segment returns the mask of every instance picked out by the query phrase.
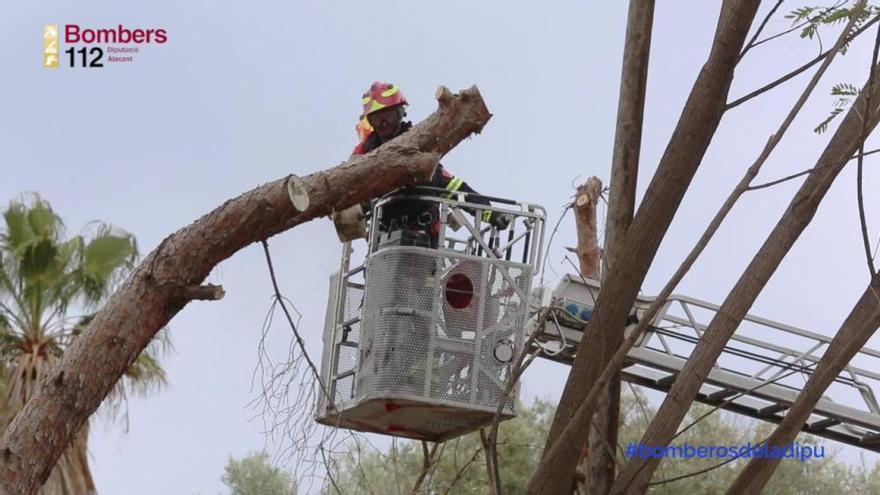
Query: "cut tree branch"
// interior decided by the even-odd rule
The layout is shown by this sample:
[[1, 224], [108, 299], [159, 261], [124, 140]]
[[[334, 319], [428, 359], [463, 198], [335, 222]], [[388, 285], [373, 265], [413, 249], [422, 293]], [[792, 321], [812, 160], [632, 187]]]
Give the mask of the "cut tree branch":
[[225, 292], [222, 286], [210, 284], [205, 285], [197, 285], [187, 286], [180, 289], [180, 297], [186, 301], [201, 300], [206, 300], [211, 301], [216, 300], [220, 300], [225, 296]]
[[192, 224], [167, 237], [136, 269], [64, 354], [55, 372], [65, 376], [61, 382], [44, 382], [5, 431], [0, 444], [0, 494], [32, 494], [42, 485], [66, 445], [87, 421], [129, 366], [163, 326], [187, 304], [177, 298], [179, 284], [199, 286], [216, 265], [243, 248], [304, 223], [381, 195], [399, 187], [425, 182], [430, 178], [440, 158], [465, 138], [481, 131], [491, 116], [477, 88], [473, 87], [455, 95], [441, 89], [438, 110], [406, 133], [368, 154], [353, 157], [336, 167], [300, 178], [309, 198], [307, 210], [297, 212], [290, 198], [287, 177], [258, 187], [226, 202]]

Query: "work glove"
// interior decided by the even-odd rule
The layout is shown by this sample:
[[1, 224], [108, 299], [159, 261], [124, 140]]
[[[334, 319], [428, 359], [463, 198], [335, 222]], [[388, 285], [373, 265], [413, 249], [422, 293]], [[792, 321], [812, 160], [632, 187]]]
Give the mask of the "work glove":
[[491, 216], [489, 221], [491, 225], [495, 227], [499, 230], [503, 230], [507, 228], [512, 220], [512, 218], [510, 214], [496, 212], [492, 212]]

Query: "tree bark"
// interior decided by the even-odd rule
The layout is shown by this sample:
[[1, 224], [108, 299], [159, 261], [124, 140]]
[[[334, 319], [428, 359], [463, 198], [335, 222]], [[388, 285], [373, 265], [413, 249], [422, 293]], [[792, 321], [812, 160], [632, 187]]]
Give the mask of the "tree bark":
[[304, 212], [295, 209], [288, 191], [289, 177], [265, 184], [228, 201], [192, 224], [167, 237], [138, 267], [66, 352], [59, 365], [42, 384], [5, 431], [0, 444], [0, 494], [32, 494], [43, 484], [64, 448], [100, 404], [128, 367], [162, 327], [189, 302], [187, 287], [199, 286], [217, 264], [251, 243], [263, 240], [303, 223], [404, 186], [427, 181], [441, 157], [466, 137], [481, 130], [491, 117], [477, 88], [473, 87], [454, 96], [446, 87], [438, 90], [439, 109], [408, 132], [369, 154], [354, 157], [336, 167], [301, 178], [310, 200]]
[[[737, 327], [787, 253], [810, 222], [819, 205], [836, 177], [858, 148], [863, 130], [861, 117], [865, 112], [865, 92], [854, 104], [824, 150], [814, 170], [808, 177], [771, 233], [714, 316], [642, 438], [642, 443], [649, 446], [664, 446], [669, 443], [697, 394], [709, 371]], [[634, 456], [623, 469], [613, 488], [612, 493], [643, 493], [660, 459], [642, 460]], [[872, 110], [866, 129], [870, 132], [877, 124], [877, 112]], [[877, 102], [878, 84], [872, 91], [871, 100]]]
[[[786, 414], [783, 420], [767, 440], [769, 446], [786, 446], [792, 443], [827, 388], [840, 374], [852, 358], [867, 342], [880, 326], [880, 277], [875, 277], [873, 283], [869, 285], [835, 336], [790, 410]], [[728, 495], [751, 494], [759, 494], [770, 479], [779, 463], [779, 459], [764, 459], [752, 458], [727, 491]]]
[[[719, 210], [697, 243], [645, 312], [641, 316], [641, 321], [627, 333], [623, 343], [616, 351], [610, 362], [593, 385], [589, 393], [577, 410], [575, 416], [561, 435], [567, 436], [572, 435], [576, 425], [589, 423], [604, 388], [619, 371], [625, 360], [628, 352], [653, 320], [672, 292], [708, 244], [740, 196], [747, 191], [753, 189], [750, 185], [797, 115], [845, 42], [852, 37], [846, 35], [857, 16], [853, 17], [833, 47], [827, 51], [829, 55], [814, 75], [778, 129], [770, 138], [758, 158], [747, 170], [743, 177]], [[547, 455], [552, 456], [556, 454], [552, 450]], [[766, 184], [754, 188], [766, 187]], [[864, 1], [858, 7], [864, 6]]]
[[[633, 218], [637, 181], [654, 8], [654, 0], [630, 0], [620, 85], [618, 110], [612, 161], [608, 212], [606, 220], [603, 254], [604, 272], [614, 265], [618, 248]], [[607, 493], [614, 481], [616, 474], [616, 452], [620, 415], [620, 373], [617, 372], [601, 395], [588, 439], [587, 477], [586, 484], [594, 493]], [[599, 361], [599, 370], [606, 367], [623, 341], [621, 331], [613, 326], [601, 327], [601, 345], [588, 349], [588, 361]]]
[[[597, 225], [597, 206], [602, 190], [602, 182], [596, 177], [591, 177], [577, 189], [574, 205], [576, 228], [578, 243], [575, 251], [579, 260], [580, 276], [599, 280], [602, 254], [598, 244]], [[591, 428], [590, 441], [583, 445], [578, 463], [583, 472], [589, 474], [590, 465], [605, 466], [607, 462], [611, 462], [611, 482], [613, 482], [615, 461], [615, 451], [613, 446], [617, 442], [605, 442], [605, 429], [594, 433]], [[596, 486], [590, 482], [589, 476], [585, 476], [581, 481], [588, 487]], [[608, 452], [607, 443], [612, 445], [610, 453]]]
[[596, 207], [601, 194], [602, 186], [601, 180], [596, 177], [591, 177], [585, 183], [578, 187], [574, 206], [578, 244], [575, 250], [579, 260], [581, 275], [588, 278], [598, 279], [600, 270], [601, 252], [598, 244]]
[[723, 113], [736, 61], [759, 4], [758, 0], [725, 0], [722, 5], [713, 45], [706, 63], [699, 74], [671, 139], [634, 220], [624, 237], [618, 254], [619, 258], [604, 282], [601, 295], [581, 343], [553, 422], [545, 449], [545, 455], [554, 443], [555, 456], [545, 456], [529, 483], [529, 493], [562, 493], [570, 486], [580, 448], [586, 437], [589, 423], [576, 425], [575, 434], [564, 437], [559, 436], [602, 371], [598, 363], [589, 361], [586, 350], [597, 345], [604, 328], [611, 327], [621, 330], [659, 245], [714, 134]]
[[631, 0], [630, 3], [619, 95], [619, 102], [612, 161], [609, 202], [604, 243], [604, 262], [606, 272], [614, 265], [617, 250], [632, 220], [635, 209], [635, 201], [649, 59], [654, 7], [654, 0]]

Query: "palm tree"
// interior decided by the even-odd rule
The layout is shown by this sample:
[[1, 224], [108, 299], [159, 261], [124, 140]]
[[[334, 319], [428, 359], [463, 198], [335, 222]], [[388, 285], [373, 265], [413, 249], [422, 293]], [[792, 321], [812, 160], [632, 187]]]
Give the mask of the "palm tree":
[[[0, 428], [5, 428], [56, 364], [65, 350], [91, 319], [114, 288], [132, 269], [138, 254], [135, 238], [131, 234], [101, 222], [92, 222], [83, 234], [65, 239], [64, 224], [46, 200], [33, 193], [11, 202], [3, 214], [5, 225], [0, 225], [0, 379]], [[75, 495], [96, 493], [89, 466], [87, 448], [88, 426], [84, 426], [59, 460], [40, 493], [44, 495]], [[120, 406], [125, 404], [127, 390], [143, 394], [165, 383], [165, 374], [155, 356], [168, 348], [167, 340], [162, 338], [153, 342], [129, 369], [126, 375], [105, 403], [105, 409], [112, 414], [120, 411]]]

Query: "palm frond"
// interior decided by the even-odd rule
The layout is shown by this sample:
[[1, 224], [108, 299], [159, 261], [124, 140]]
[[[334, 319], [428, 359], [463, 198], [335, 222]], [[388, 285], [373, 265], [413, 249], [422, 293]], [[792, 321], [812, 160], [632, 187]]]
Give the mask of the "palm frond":
[[[106, 297], [133, 268], [138, 255], [137, 245], [132, 234], [102, 222], [94, 222], [80, 235], [65, 239], [64, 225], [47, 202], [34, 193], [13, 201], [3, 213], [4, 224], [0, 223], [0, 429], [4, 428], [56, 366], [64, 351], [91, 321]], [[87, 428], [83, 428], [58, 461], [41, 493], [94, 493], [94, 486], [87, 460]], [[166, 333], [161, 333], [131, 366], [105, 404], [113, 404], [115, 399], [124, 401], [127, 387], [139, 394], [145, 394], [165, 385], [167, 378], [159, 360], [170, 348]], [[72, 308], [90, 312], [82, 317], [69, 316], [68, 311]]]
[[120, 280], [129, 273], [133, 267], [138, 255], [136, 243], [133, 236], [128, 233], [105, 224], [100, 224], [96, 236], [86, 243], [82, 251], [81, 275], [82, 293], [85, 303], [94, 305], [102, 301]]

